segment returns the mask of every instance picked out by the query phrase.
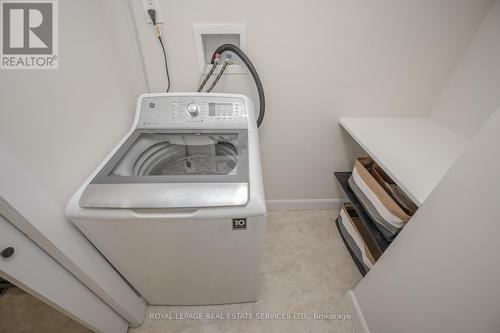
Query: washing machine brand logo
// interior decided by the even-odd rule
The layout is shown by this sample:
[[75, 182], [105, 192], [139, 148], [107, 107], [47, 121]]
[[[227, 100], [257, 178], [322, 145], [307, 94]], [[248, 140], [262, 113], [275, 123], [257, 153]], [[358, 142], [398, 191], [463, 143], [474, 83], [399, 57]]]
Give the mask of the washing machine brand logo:
[[58, 43], [57, 0], [33, 1], [23, 1], [1, 0], [2, 39], [1, 60], [0, 67], [3, 69], [58, 69]]
[[246, 218], [235, 218], [237, 219], [232, 219], [232, 226], [233, 230], [243, 230], [247, 229], [247, 223]]

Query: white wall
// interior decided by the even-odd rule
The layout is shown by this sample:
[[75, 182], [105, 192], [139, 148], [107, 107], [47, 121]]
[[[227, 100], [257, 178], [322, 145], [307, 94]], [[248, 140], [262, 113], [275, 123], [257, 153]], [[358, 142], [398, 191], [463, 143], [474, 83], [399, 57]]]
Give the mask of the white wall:
[[[340, 116], [394, 115], [401, 116], [427, 115], [456, 65], [493, 0], [467, 0], [411, 1], [391, 0], [371, 1], [325, 0], [263, 1], [182, 1], [160, 0], [166, 21], [165, 30], [174, 91], [193, 91], [200, 80], [195, 54], [191, 23], [196, 22], [246, 22], [248, 31], [248, 51], [262, 77], [266, 89], [268, 112], [261, 136], [264, 175], [268, 199], [299, 199], [336, 198], [340, 196], [332, 176], [333, 170], [345, 170], [351, 167], [353, 142], [336, 123]], [[146, 25], [139, 1], [131, 1], [137, 21], [135, 28], [127, 10], [127, 2], [120, 0], [60, 1], [60, 69], [55, 71], [0, 71], [0, 139], [11, 151], [42, 183], [63, 208], [70, 196], [127, 130], [131, 123], [137, 95], [148, 90], [143, 78], [145, 74], [153, 91], [162, 91], [164, 81], [160, 50], [150, 27]], [[249, 94], [255, 97], [253, 83], [244, 75], [224, 78], [219, 90]], [[134, 41], [136, 27], [145, 58], [146, 73], [141, 72], [141, 60]]]
[[500, 181], [498, 175], [498, 166], [500, 162], [500, 151], [496, 145], [500, 140], [500, 107], [480, 131], [466, 151], [447, 174], [373, 268], [353, 291], [371, 333], [448, 333], [488, 333], [500, 331], [500, 289], [497, 284], [500, 279], [500, 268], [497, 261], [500, 256], [498, 209], [500, 197]]
[[500, 233], [497, 209], [500, 196], [500, 183], [497, 172], [500, 155], [495, 144], [500, 141], [500, 48], [500, 1], [496, 0], [432, 111], [430, 117], [468, 138], [474, 138], [469, 148], [452, 168], [375, 266], [354, 290], [353, 294], [367, 326], [371, 333], [422, 332], [487, 333], [500, 331], [500, 290], [498, 286], [500, 271], [497, 264], [500, 251], [497, 238]]
[[[350, 169], [352, 161], [352, 142], [336, 123], [340, 116], [423, 116], [428, 114], [459, 61], [493, 0], [441, 0], [411, 1], [407, 0], [353, 1], [347, 0], [233, 1], [159, 0], [166, 23], [164, 27], [174, 92], [195, 90], [200, 80], [194, 46], [192, 23], [245, 22], [248, 34], [247, 50], [261, 76], [267, 95], [267, 115], [260, 134], [267, 199], [302, 199], [337, 198], [341, 195], [337, 189], [332, 175], [332, 171]], [[145, 25], [144, 14], [139, 1], [132, 1], [146, 62], [147, 74], [153, 91], [162, 91], [165, 85], [160, 49], [150, 26]], [[233, 76], [224, 78], [219, 91], [244, 93], [255, 97], [252, 81], [248, 77]]]
[[[125, 2], [120, 0], [107, 1], [102, 4], [100, 0], [59, 0], [59, 34], [60, 58], [59, 69], [51, 71], [20, 70], [0, 71], [0, 139], [16, 157], [44, 186], [63, 209], [70, 196], [128, 130], [132, 121], [137, 96], [146, 90], [144, 78], [140, 70], [140, 61], [131, 36], [132, 27]], [[113, 13], [106, 13], [111, 3], [115, 4]], [[125, 38], [117, 38], [116, 34], [119, 29]]]
[[471, 138], [500, 104], [500, 0], [496, 2], [483, 22], [480, 29], [465, 54], [457, 69], [430, 115], [434, 119], [467, 137]]

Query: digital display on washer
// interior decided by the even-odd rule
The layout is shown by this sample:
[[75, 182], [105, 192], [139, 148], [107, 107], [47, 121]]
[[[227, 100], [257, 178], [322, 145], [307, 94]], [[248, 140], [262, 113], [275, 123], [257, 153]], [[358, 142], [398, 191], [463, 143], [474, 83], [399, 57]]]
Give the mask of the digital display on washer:
[[208, 103], [209, 109], [209, 116], [231, 116], [233, 113], [233, 104], [231, 103]]

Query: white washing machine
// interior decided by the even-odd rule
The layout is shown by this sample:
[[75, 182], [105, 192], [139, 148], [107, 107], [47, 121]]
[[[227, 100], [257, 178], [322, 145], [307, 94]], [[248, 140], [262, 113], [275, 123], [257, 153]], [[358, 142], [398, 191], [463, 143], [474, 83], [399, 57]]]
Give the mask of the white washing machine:
[[129, 132], [74, 195], [67, 205], [66, 214], [70, 219], [144, 298], [149, 303], [155, 305], [194, 305], [231, 303], [256, 301], [258, 297], [260, 272], [266, 210], [261, 170], [258, 136], [253, 104], [247, 97], [240, 95], [196, 93], [143, 94], [138, 100], [135, 121]]

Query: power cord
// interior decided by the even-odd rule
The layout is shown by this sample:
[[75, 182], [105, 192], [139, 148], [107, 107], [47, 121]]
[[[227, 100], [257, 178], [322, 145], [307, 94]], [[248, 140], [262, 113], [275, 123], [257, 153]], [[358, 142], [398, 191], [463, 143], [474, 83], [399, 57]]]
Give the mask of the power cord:
[[148, 9], [148, 13], [153, 23], [157, 37], [158, 39], [163, 53], [165, 68], [166, 77], [167, 81], [167, 85], [166, 92], [169, 92], [171, 83], [168, 64], [166, 52], [162, 37], [161, 29], [160, 28], [156, 21], [156, 11], [152, 9]]

